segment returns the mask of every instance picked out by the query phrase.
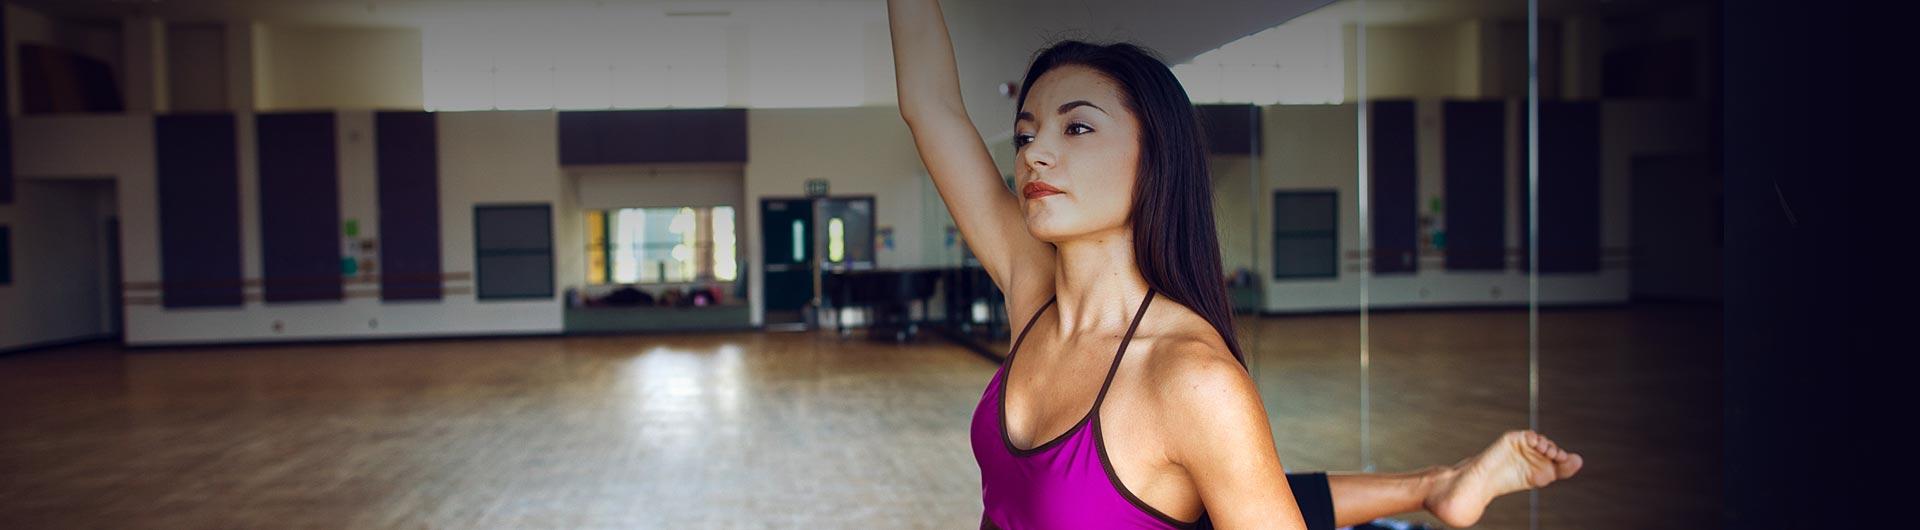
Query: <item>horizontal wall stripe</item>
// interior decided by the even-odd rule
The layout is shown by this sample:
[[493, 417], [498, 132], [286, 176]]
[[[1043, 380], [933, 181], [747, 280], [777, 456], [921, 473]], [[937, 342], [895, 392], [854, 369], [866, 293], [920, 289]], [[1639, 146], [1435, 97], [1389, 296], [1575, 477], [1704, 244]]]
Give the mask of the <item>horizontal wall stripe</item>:
[[[472, 272], [455, 272], [438, 275], [408, 275], [406, 281], [447, 282], [472, 282]], [[157, 290], [161, 288], [161, 282], [143, 281], [123, 282], [122, 287], [130, 292]], [[342, 281], [347, 285], [376, 284], [380, 283], [382, 276], [375, 274], [370, 274]], [[260, 288], [263, 284], [263, 280], [256, 278], [239, 281], [242, 286], [248, 288]]]
[[[162, 305], [160, 297], [149, 295], [134, 296], [130, 295], [122, 297], [126, 306], [157, 306]], [[349, 290], [344, 293], [344, 298], [381, 298], [384, 294], [380, 291], [362, 290]], [[472, 289], [468, 287], [443, 287], [440, 292], [447, 295], [466, 295], [472, 293]], [[243, 301], [247, 303], [264, 303], [265, 299], [261, 293], [246, 293], [243, 297]]]
[[[1623, 257], [1632, 255], [1631, 249], [1627, 247], [1605, 247], [1600, 250], [1602, 257]], [[1363, 259], [1367, 257], [1367, 252], [1350, 250], [1343, 253], [1344, 259]], [[1509, 248], [1505, 250], [1507, 256], [1526, 256], [1526, 248]], [[1419, 252], [1422, 257], [1431, 256], [1445, 256], [1446, 250], [1423, 250]]]

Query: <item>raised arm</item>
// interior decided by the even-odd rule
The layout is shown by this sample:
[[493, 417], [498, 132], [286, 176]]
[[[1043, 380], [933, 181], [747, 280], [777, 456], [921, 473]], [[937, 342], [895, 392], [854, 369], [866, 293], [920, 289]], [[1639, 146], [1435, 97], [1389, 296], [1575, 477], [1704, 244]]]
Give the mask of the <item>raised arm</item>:
[[1018, 200], [1005, 186], [980, 135], [964, 109], [952, 44], [937, 0], [887, 0], [900, 111], [913, 136], [919, 154], [964, 239], [1000, 288], [1014, 298], [1013, 271], [1050, 271], [1054, 257], [1053, 247], [1032, 237], [1026, 229]]

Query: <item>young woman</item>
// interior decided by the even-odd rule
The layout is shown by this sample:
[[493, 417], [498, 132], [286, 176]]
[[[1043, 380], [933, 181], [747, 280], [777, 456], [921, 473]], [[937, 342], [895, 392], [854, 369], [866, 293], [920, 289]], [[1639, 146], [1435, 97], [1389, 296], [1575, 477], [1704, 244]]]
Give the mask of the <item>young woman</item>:
[[1006, 296], [1008, 314], [1030, 316], [974, 412], [972, 445], [982, 471], [984, 528], [1334, 528], [1424, 508], [1454, 527], [1472, 525], [1492, 498], [1572, 476], [1582, 461], [1534, 432], [1511, 431], [1480, 454], [1457, 463], [1404, 474], [1284, 474], [1265, 412], [1234, 337], [1213, 221], [1207, 164], [1191, 103], [1166, 64], [1137, 46], [1061, 42], [1038, 53], [1020, 87], [1014, 137], [1017, 194], [1009, 194], [963, 106], [952, 49], [937, 0], [888, 0], [900, 108], [932, 179], [969, 245]]

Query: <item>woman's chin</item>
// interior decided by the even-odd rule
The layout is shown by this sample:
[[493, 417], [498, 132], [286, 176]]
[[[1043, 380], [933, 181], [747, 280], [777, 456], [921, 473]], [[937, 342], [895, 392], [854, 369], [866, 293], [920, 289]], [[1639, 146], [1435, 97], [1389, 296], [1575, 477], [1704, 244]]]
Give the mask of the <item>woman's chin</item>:
[[1029, 234], [1038, 241], [1049, 243], [1054, 243], [1067, 238], [1068, 234], [1051, 227], [1035, 224], [1030, 222], [1027, 226]]
[[1072, 227], [1064, 227], [1042, 222], [1037, 223], [1030, 220], [1026, 225], [1030, 235], [1040, 241], [1055, 244], [1082, 236], [1086, 232]]

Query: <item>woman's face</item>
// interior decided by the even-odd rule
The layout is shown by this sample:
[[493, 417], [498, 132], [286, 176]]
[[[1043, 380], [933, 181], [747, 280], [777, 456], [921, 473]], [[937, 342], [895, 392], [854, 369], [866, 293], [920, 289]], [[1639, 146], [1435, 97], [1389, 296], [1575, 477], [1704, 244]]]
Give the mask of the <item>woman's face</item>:
[[[1040, 241], [1057, 242], [1126, 228], [1138, 169], [1140, 124], [1124, 104], [1122, 87], [1096, 70], [1076, 64], [1049, 69], [1030, 88], [1015, 123], [1015, 187], [1029, 232]], [[1040, 182], [1062, 192], [1031, 198], [1026, 192], [1030, 182]]]

